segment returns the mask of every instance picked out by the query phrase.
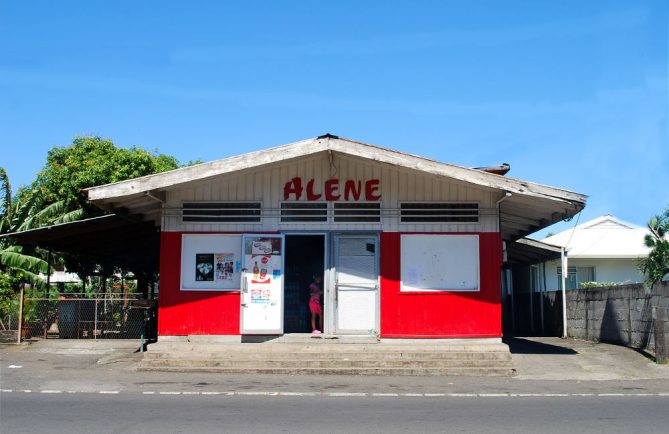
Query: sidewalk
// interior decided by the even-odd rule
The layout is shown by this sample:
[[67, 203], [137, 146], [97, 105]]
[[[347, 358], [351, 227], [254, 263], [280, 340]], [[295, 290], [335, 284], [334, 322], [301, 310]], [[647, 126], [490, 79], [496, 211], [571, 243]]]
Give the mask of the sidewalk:
[[669, 366], [655, 364], [639, 352], [625, 347], [559, 338], [514, 338], [509, 340], [517, 375], [511, 378], [469, 377], [408, 377], [275, 375], [139, 372], [135, 370], [142, 356], [138, 350], [138, 341], [102, 341], [50, 340], [13, 345], [0, 345], [0, 388], [5, 392], [26, 390], [65, 393], [85, 392], [92, 393], [167, 393], [198, 394], [233, 393], [334, 394], [341, 393], [429, 395], [434, 394], [597, 394], [630, 391], [637, 393], [669, 393]]

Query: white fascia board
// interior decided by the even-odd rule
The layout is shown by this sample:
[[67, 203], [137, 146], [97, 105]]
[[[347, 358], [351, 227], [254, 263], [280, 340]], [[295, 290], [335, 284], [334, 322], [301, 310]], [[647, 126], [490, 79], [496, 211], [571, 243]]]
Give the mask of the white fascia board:
[[324, 142], [313, 139], [307, 140], [277, 147], [253, 152], [241, 155], [199, 164], [160, 173], [90, 188], [85, 190], [92, 201], [116, 198], [186, 183], [240, 170], [252, 168], [298, 157], [307, 153], [311, 154], [328, 150]]
[[257, 167], [327, 151], [339, 152], [348, 155], [407, 168], [427, 173], [451, 178], [472, 184], [522, 196], [539, 197], [567, 204], [576, 208], [585, 204], [586, 196], [569, 191], [523, 181], [482, 171], [440, 162], [421, 157], [346, 139], [325, 138], [321, 139], [315, 138], [264, 150], [257, 151], [233, 157], [115, 183], [90, 188], [86, 190], [90, 200], [103, 202], [109, 200], [208, 178], [223, 174]]

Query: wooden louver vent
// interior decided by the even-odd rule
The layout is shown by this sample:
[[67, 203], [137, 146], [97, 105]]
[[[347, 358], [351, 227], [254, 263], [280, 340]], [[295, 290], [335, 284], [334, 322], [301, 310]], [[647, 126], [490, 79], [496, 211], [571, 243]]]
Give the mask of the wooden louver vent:
[[362, 202], [334, 202], [334, 222], [343, 223], [341, 222], [360, 223], [375, 223], [380, 222], [381, 210], [379, 202], [366, 203]]
[[406, 202], [400, 204], [400, 221], [403, 223], [479, 223], [479, 205], [476, 203], [434, 203]]
[[226, 223], [236, 223], [261, 222], [261, 202], [189, 202], [183, 203], [182, 212], [182, 222]]
[[327, 202], [283, 202], [281, 205], [281, 222], [286, 223], [311, 222], [327, 222]]

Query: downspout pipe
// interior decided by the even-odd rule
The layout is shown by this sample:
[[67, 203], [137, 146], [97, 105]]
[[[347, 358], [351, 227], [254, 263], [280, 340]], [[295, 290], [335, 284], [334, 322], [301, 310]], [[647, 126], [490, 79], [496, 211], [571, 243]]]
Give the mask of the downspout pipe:
[[498, 229], [501, 235], [502, 228], [501, 227], [501, 216], [500, 207], [501, 203], [513, 195], [511, 193], [507, 191], [500, 199], [496, 201], [495, 206], [497, 211], [498, 223]]
[[[500, 271], [506, 284], [507, 292], [511, 297], [510, 298], [511, 329], [513, 333], [515, 330], [515, 323], [514, 300], [513, 288], [512, 285], [509, 285], [509, 276], [506, 269], [503, 264], [502, 270]], [[510, 192], [506, 191], [504, 195], [494, 203], [497, 211], [498, 223], [498, 232], [502, 238], [501, 215], [500, 208], [500, 204], [507, 199], [513, 195]], [[506, 247], [505, 242], [502, 237], [503, 247], [503, 262], [506, 261]], [[501, 288], [501, 292], [503, 293], [503, 289]]]
[[564, 247], [561, 247], [561, 261], [562, 271], [561, 275], [562, 289], [562, 315], [563, 325], [562, 338], [567, 338], [567, 321], [566, 298], [566, 278], [568, 274], [568, 261], [566, 252]]

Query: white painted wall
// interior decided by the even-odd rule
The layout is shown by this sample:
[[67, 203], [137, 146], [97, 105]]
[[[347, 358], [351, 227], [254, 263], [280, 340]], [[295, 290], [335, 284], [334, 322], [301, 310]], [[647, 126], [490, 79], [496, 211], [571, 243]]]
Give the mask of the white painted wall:
[[[600, 282], [637, 283], [643, 282], [643, 276], [637, 269], [638, 259], [588, 259], [568, 258], [568, 267], [595, 267], [595, 281]], [[557, 268], [561, 265], [559, 260], [546, 262], [546, 291], [558, 291], [558, 281]]]
[[[162, 227], [163, 231], [180, 231], [193, 232], [200, 231], [223, 232], [309, 230], [372, 230], [416, 232], [498, 232], [498, 224], [495, 203], [501, 196], [494, 190], [481, 187], [475, 188], [465, 182], [431, 176], [421, 172], [335, 153], [332, 166], [329, 161], [327, 152], [323, 152], [254, 170], [242, 171], [229, 175], [223, 175], [193, 184], [186, 188], [167, 191]], [[381, 188], [382, 223], [281, 223], [279, 217], [280, 204], [283, 199], [283, 186], [294, 177], [301, 177], [304, 185], [313, 177], [320, 193], [325, 180], [332, 178], [362, 180], [379, 179]], [[264, 217], [260, 224], [188, 223], [181, 223], [180, 207], [183, 201], [243, 201], [247, 200], [262, 201]], [[475, 202], [479, 204], [480, 222], [475, 224], [465, 223], [437, 224], [400, 224], [398, 210], [400, 202], [405, 201], [440, 201]]]

